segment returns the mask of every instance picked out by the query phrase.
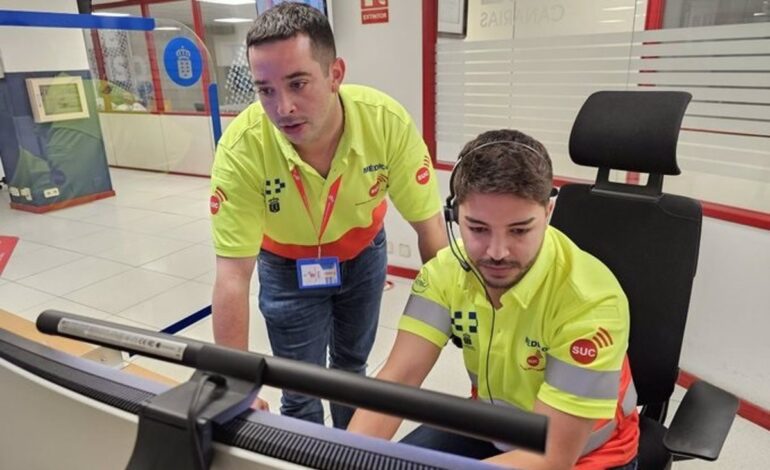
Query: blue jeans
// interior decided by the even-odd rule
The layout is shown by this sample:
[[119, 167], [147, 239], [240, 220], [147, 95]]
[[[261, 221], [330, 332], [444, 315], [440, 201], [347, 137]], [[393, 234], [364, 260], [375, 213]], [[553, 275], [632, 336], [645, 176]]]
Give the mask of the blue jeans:
[[[400, 442], [416, 446], [481, 460], [503, 453], [494, 446], [491, 442], [477, 439], [437, 429], [422, 425], [403, 438]], [[612, 470], [636, 470], [638, 461], [636, 457], [630, 462], [622, 466], [613, 468]]]
[[[258, 272], [260, 285], [259, 306], [265, 319], [272, 350], [275, 356], [326, 366], [328, 347], [329, 367], [364, 375], [368, 357], [375, 339], [387, 266], [386, 237], [383, 229], [375, 238], [356, 258], [340, 263], [342, 285], [334, 288], [299, 289], [295, 261], [262, 250], [258, 259]], [[283, 391], [281, 414], [323, 424], [323, 409], [319, 399], [288, 391]], [[331, 403], [330, 407], [334, 426], [345, 429], [352, 415], [354, 408]]]

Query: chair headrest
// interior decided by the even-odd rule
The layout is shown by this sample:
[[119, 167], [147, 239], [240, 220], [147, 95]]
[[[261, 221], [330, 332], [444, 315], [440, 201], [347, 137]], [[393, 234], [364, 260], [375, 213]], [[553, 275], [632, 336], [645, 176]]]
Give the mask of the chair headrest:
[[569, 151], [572, 161], [579, 165], [647, 173], [670, 175], [680, 174], [676, 159], [677, 142], [682, 120], [691, 95], [685, 92], [653, 91], [600, 91], [589, 96], [576, 117], [570, 136]]

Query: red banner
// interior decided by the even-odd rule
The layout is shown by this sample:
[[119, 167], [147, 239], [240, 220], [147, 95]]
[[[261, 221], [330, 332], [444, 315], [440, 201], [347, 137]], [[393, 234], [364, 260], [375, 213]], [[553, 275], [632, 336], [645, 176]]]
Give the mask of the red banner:
[[0, 236], [0, 273], [1, 275], [18, 241], [18, 237], [4, 236]]

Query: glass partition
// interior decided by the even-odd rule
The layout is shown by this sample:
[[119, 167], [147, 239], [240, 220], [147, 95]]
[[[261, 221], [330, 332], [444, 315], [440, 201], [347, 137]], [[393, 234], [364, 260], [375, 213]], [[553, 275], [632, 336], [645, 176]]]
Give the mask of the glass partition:
[[[770, 212], [770, 58], [770, 25], [764, 2], [741, 2], [743, 24], [713, 25], [736, 14], [725, 14], [728, 2], [677, 2], [683, 5], [710, 5], [712, 25], [645, 30], [647, 1], [611, 0], [553, 2], [536, 0], [490, 2], [469, 0], [466, 37], [440, 36], [437, 46], [436, 131], [438, 160], [453, 162], [463, 144], [484, 130], [500, 127], [518, 128], [542, 140], [553, 157], [556, 176], [593, 181], [596, 171], [572, 164], [567, 149], [572, 122], [586, 97], [598, 90], [682, 90], [693, 94], [680, 134], [678, 156], [683, 175], [666, 179], [666, 190], [709, 201], [762, 212]], [[617, 172], [615, 179], [634, 177]], [[665, 17], [674, 18], [667, 6]]]

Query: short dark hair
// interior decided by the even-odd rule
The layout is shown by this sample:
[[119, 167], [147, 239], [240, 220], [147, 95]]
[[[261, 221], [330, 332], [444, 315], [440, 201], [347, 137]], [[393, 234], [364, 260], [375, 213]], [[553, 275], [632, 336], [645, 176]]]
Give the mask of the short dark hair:
[[519, 131], [510, 129], [503, 129], [484, 132], [464, 146], [455, 169], [452, 188], [457, 205], [461, 203], [472, 193], [493, 194], [509, 194], [539, 203], [545, 206], [550, 199], [553, 184], [552, 165], [547, 150], [539, 141]]
[[267, 10], [257, 17], [249, 31], [246, 39], [247, 49], [264, 44], [289, 39], [299, 35], [306, 35], [310, 39], [315, 60], [319, 62], [325, 71], [328, 66], [336, 57], [336, 49], [334, 37], [329, 23], [326, 16], [315, 8], [305, 4], [290, 2], [285, 2]]

